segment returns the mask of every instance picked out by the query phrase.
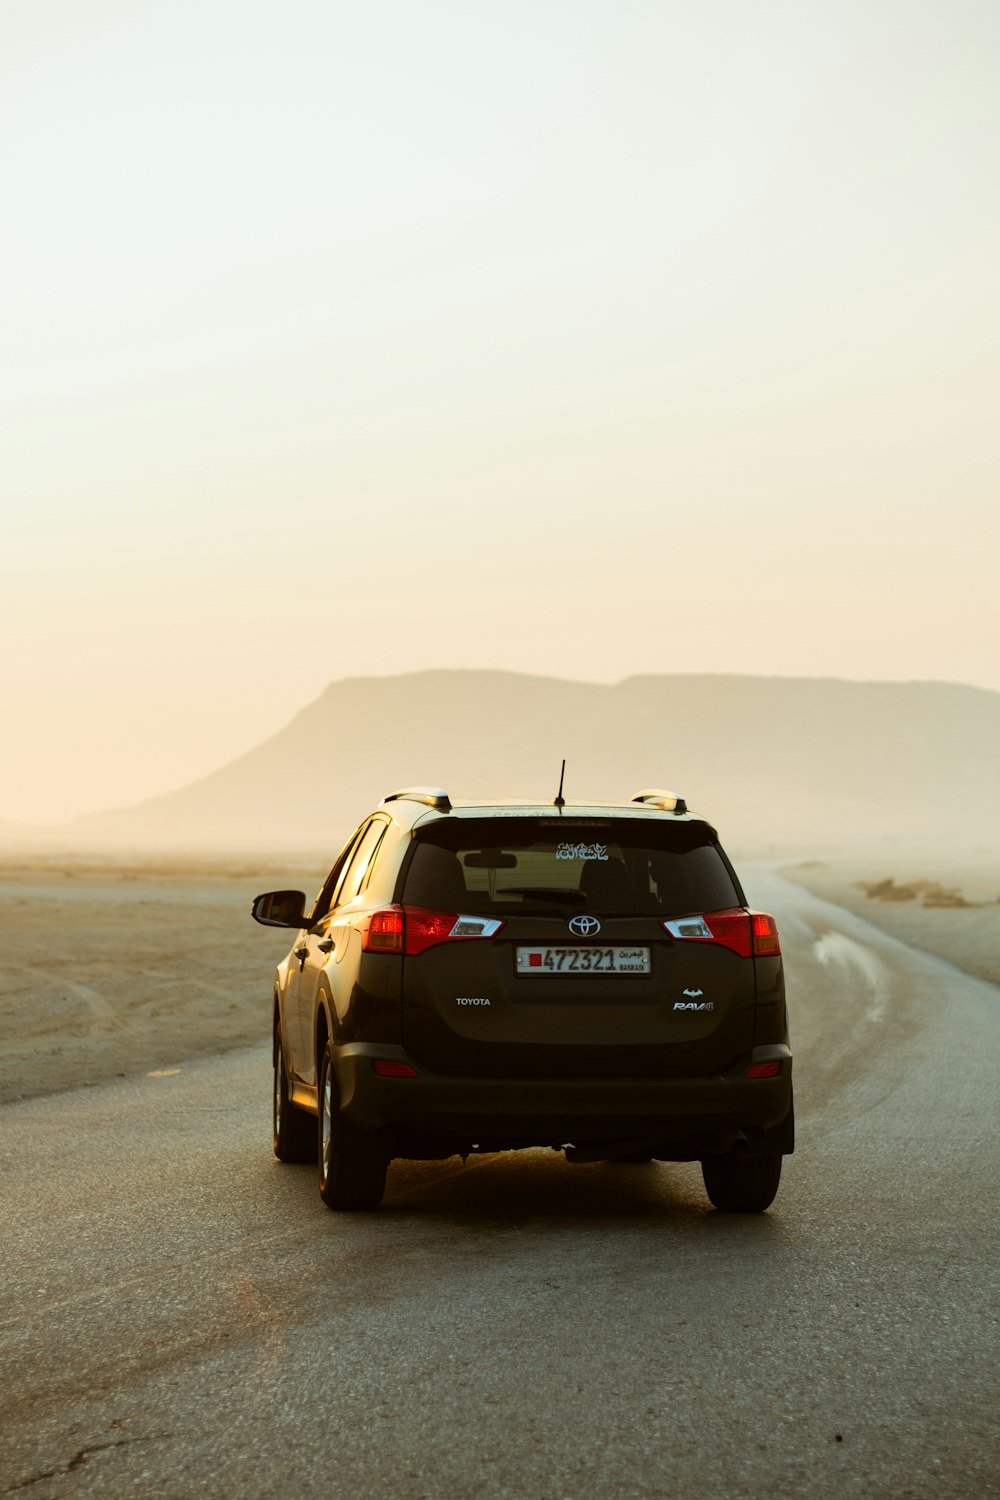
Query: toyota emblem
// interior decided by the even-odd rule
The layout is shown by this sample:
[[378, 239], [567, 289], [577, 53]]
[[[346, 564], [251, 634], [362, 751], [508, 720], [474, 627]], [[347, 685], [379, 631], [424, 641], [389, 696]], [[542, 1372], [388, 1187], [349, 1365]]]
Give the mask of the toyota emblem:
[[579, 915], [569, 920], [568, 925], [571, 932], [575, 935], [583, 937], [595, 936], [601, 929], [601, 923], [597, 918], [586, 915]]

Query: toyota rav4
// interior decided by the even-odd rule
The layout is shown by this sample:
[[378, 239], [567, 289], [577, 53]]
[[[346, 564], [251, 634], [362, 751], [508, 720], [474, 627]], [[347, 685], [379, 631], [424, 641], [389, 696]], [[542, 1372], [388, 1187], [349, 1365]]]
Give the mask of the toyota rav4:
[[349, 839], [310, 909], [299, 891], [274, 891], [254, 898], [252, 914], [259, 923], [296, 931], [293, 947], [276, 971], [273, 1009], [273, 1149], [282, 1162], [317, 1160], [320, 1197], [332, 1209], [370, 1209], [380, 1204], [391, 1159], [429, 1159], [548, 1146], [574, 1161], [700, 1161], [708, 1199], [722, 1211], [759, 1212], [770, 1206], [794, 1138], [791, 1066], [779, 935], [773, 917], [751, 909], [713, 828], [672, 792], [644, 791], [627, 803], [452, 802], [444, 791], [415, 787], [390, 794]]

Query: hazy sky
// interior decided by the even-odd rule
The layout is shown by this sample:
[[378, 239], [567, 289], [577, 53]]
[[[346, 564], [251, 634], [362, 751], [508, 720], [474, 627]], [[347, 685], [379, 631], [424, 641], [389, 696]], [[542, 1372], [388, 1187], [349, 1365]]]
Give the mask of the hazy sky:
[[276, 729], [334, 678], [450, 665], [505, 667], [604, 681], [657, 670], [951, 679], [1000, 689], [998, 422], [1000, 379], [1000, 9], [993, 0], [745, 4], [745, 0], [504, 0], [282, 1], [37, 0], [3, 7], [0, 35], [0, 334], [3, 683], [0, 814], [25, 823], [140, 799], [202, 774]]

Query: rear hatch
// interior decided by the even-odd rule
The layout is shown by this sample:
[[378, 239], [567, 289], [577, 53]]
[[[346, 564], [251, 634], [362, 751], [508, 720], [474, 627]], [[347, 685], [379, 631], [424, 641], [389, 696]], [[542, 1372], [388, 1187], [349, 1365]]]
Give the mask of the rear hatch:
[[[702, 1076], [723, 1071], [754, 1045], [754, 966], [740, 924], [750, 931], [742, 897], [707, 823], [639, 810], [634, 814], [601, 817], [445, 818], [416, 831], [401, 890], [406, 926], [402, 996], [403, 1042], [410, 1056], [433, 1071], [468, 1076]], [[719, 932], [738, 932], [734, 946], [718, 941], [706, 924], [678, 920], [727, 911]]]

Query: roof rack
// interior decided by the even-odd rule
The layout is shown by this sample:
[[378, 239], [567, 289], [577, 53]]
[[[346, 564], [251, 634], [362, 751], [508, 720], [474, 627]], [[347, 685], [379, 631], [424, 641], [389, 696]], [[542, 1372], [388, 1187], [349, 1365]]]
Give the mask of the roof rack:
[[398, 800], [407, 800], [421, 803], [443, 812], [451, 811], [452, 805], [447, 792], [440, 788], [424, 787], [408, 787], [392, 792], [384, 797], [383, 802], [387, 803]]
[[685, 798], [672, 791], [661, 789], [646, 789], [632, 796], [631, 802], [655, 806], [667, 811], [672, 811], [676, 815], [686, 814], [688, 810]]

